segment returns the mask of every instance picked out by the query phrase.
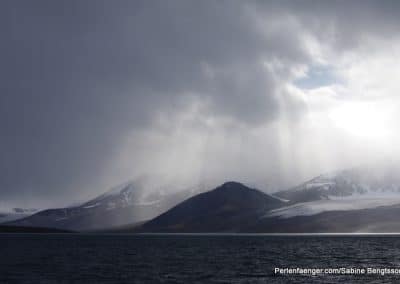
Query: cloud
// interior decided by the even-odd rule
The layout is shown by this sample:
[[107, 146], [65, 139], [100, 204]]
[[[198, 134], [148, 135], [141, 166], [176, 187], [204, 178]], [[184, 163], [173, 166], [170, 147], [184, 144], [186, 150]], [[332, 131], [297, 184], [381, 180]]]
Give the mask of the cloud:
[[[318, 3], [307, 1], [287, 2], [159, 1], [71, 1], [66, 3], [21, 1], [0, 3], [2, 46], [0, 51], [1, 67], [0, 127], [1, 131], [0, 189], [2, 199], [21, 202], [21, 195], [27, 200], [50, 200], [52, 204], [95, 194], [125, 179], [145, 175], [157, 175], [190, 183], [194, 179], [242, 179], [261, 184], [289, 183], [315, 172], [323, 162], [332, 161], [323, 151], [330, 151], [330, 147], [322, 147], [323, 141], [316, 144], [320, 158], [311, 159], [305, 155], [309, 142], [306, 133], [323, 137], [326, 132], [311, 127], [310, 117], [318, 113], [311, 92], [296, 88], [292, 83], [316, 65], [327, 65], [340, 75], [354, 82], [352, 75], [342, 71], [352, 54], [360, 54], [363, 47], [369, 55], [371, 50], [365, 44], [375, 40], [378, 47], [385, 41], [393, 42], [397, 36], [397, 3], [388, 1], [378, 6], [375, 1], [345, 3], [340, 2]], [[353, 90], [351, 84], [340, 87]], [[334, 97], [338, 96], [337, 89], [333, 88]], [[310, 165], [304, 166], [306, 157]], [[334, 105], [327, 102], [327, 109]]]

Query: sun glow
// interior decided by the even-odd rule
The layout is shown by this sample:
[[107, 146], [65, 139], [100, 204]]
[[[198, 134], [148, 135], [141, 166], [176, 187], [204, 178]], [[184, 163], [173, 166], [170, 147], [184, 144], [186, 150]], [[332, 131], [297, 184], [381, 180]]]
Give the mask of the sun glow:
[[330, 112], [329, 117], [336, 128], [346, 131], [348, 134], [357, 138], [363, 138], [378, 141], [388, 138], [390, 134], [390, 112], [384, 110], [372, 103], [361, 103], [363, 102], [351, 103], [348, 102], [334, 109]]

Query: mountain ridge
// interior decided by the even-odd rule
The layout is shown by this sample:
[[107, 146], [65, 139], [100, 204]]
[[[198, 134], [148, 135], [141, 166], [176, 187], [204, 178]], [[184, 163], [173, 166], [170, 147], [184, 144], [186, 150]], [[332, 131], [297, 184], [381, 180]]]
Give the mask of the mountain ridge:
[[[159, 232], [258, 232], [277, 232], [277, 230], [301, 232], [301, 228], [312, 231], [325, 230], [330, 231], [339, 228], [348, 229], [344, 225], [336, 224], [322, 226], [323, 220], [331, 220], [336, 216], [355, 216], [364, 222], [363, 227], [382, 228], [373, 217], [371, 211], [382, 217], [381, 224], [388, 224], [383, 218], [384, 214], [395, 214], [400, 201], [400, 180], [397, 176], [397, 171], [383, 172], [376, 173], [372, 170], [356, 168], [317, 176], [292, 188], [270, 194], [234, 181], [226, 182], [209, 191], [189, 190], [167, 194], [161, 191], [149, 191], [144, 188], [138, 188], [132, 181], [112, 188], [108, 191], [92, 199], [74, 206], [64, 208], [46, 209], [24, 218], [1, 224], [8, 225], [30, 227], [48, 227], [69, 230], [92, 231]], [[393, 229], [397, 229], [396, 220], [391, 216], [387, 216]], [[366, 217], [358, 216], [363, 211]], [[386, 225], [386, 230], [390, 229], [390, 225]], [[346, 220], [343, 224], [352, 222]], [[309, 225], [300, 223], [306, 221]], [[358, 227], [353, 223], [352, 228]], [[333, 222], [341, 222], [337, 219]]]
[[189, 192], [183, 191], [165, 195], [159, 192], [148, 194], [144, 189], [136, 187], [134, 183], [128, 182], [112, 188], [108, 191], [88, 201], [69, 207], [62, 208], [46, 209], [24, 218], [15, 221], [3, 223], [6, 225], [34, 227], [50, 227], [60, 229], [85, 231], [90, 230], [96, 230], [127, 225], [153, 218], [175, 205], [189, 196]]
[[199, 194], [184, 201], [157, 217], [139, 227], [137, 231], [151, 231], [172, 232], [176, 231], [183, 232], [188, 231], [192, 232], [208, 230], [213, 231], [235, 231], [244, 224], [252, 222], [259, 216], [271, 209], [283, 206], [284, 202], [274, 197], [260, 191], [256, 189], [250, 188], [238, 182], [227, 182], [212, 190]]

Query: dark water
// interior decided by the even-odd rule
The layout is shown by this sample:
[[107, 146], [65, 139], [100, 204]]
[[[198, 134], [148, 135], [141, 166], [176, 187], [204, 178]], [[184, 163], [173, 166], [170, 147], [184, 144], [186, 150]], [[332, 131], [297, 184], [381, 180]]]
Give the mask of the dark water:
[[315, 275], [274, 275], [274, 267], [289, 268], [359, 268], [363, 267], [400, 268], [400, 237], [392, 236], [344, 237], [334, 236], [244, 236], [152, 235], [33, 235], [3, 234], [0, 238], [0, 283], [177, 283], [365, 283], [381, 283], [400, 282], [400, 275]]

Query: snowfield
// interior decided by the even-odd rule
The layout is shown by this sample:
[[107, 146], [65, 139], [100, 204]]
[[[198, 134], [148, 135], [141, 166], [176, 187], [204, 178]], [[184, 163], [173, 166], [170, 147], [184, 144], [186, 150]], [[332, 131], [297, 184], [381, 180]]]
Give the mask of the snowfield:
[[1, 209], [0, 212], [0, 224], [2, 223], [9, 222], [24, 218], [29, 216], [35, 213], [38, 210], [31, 209], [27, 210], [21, 209]]
[[340, 198], [338, 197], [332, 197], [327, 200], [321, 200], [309, 202], [299, 203], [293, 205], [272, 210], [267, 213], [263, 218], [272, 217], [289, 218], [297, 216], [309, 216], [328, 211], [341, 211], [365, 209], [400, 204], [400, 195], [389, 195], [382, 197], [371, 195], [362, 198], [352, 195], [354, 196]]

